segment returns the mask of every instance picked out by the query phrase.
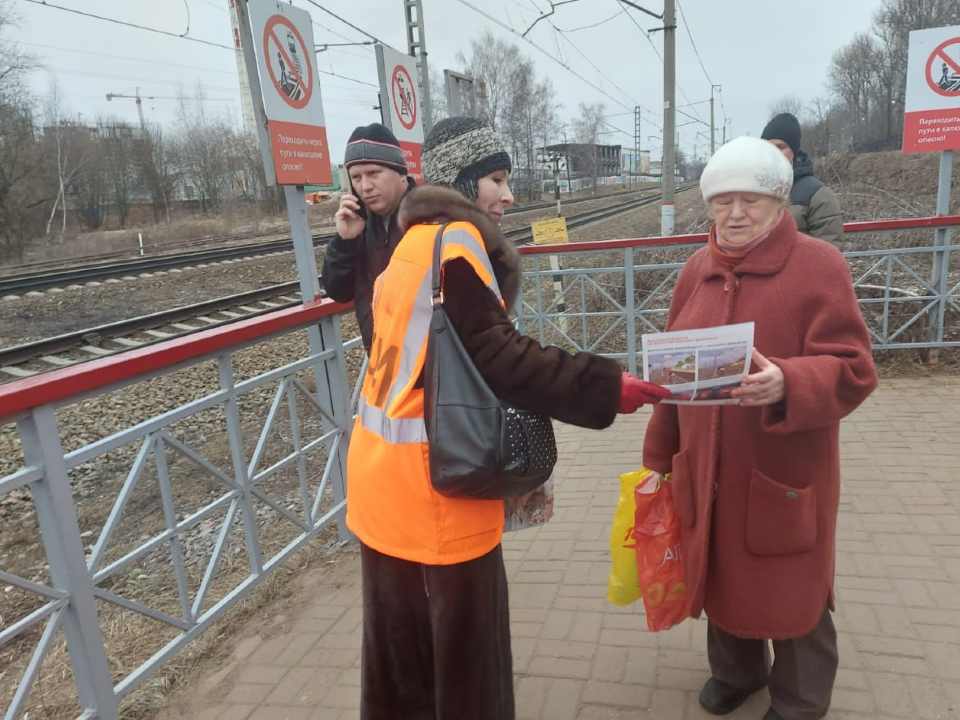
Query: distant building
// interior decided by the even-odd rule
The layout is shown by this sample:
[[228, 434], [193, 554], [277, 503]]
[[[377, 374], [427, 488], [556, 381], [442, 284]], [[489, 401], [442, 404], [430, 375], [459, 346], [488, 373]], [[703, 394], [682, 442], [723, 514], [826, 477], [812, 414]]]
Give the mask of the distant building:
[[569, 174], [570, 178], [619, 176], [622, 172], [621, 145], [607, 145], [572, 143], [564, 143], [538, 148], [538, 161], [552, 170], [554, 157], [558, 158], [561, 176]]

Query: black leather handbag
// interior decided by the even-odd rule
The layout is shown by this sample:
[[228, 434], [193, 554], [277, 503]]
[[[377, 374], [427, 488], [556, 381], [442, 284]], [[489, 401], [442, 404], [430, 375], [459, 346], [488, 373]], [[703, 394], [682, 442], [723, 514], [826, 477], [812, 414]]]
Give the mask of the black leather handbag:
[[444, 224], [436, 234], [432, 274], [433, 314], [428, 338], [424, 375], [424, 404], [431, 482], [438, 493], [450, 497], [485, 499], [501, 499], [519, 496], [534, 490], [550, 477], [557, 460], [556, 440], [550, 418], [542, 414], [515, 407], [496, 397], [480, 374], [446, 314], [441, 301], [441, 257]]

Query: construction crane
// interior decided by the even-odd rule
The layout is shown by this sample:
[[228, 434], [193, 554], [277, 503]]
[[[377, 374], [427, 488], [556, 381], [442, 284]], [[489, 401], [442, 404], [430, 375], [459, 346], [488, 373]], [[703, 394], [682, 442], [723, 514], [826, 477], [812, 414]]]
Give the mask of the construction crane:
[[175, 97], [153, 96], [140, 96], [139, 91], [139, 87], [137, 87], [134, 95], [118, 93], [107, 93], [106, 98], [109, 102], [115, 98], [121, 98], [134, 99], [136, 103], [141, 128], [142, 132], [146, 133], [146, 123], [141, 100], [146, 99], [153, 100], [157, 99], [168, 100], [179, 100]]

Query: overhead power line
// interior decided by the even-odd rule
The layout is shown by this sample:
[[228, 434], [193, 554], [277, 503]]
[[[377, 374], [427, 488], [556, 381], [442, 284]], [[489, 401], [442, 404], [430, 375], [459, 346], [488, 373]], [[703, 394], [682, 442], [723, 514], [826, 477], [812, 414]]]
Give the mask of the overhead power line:
[[386, 45], [388, 43], [383, 43], [380, 39], [355, 25], [332, 11], [324, 7], [314, 0], [305, 0], [311, 5], [325, 13], [333, 17], [337, 20], [369, 38], [375, 42]]
[[92, 56], [136, 62], [186, 69], [208, 73], [225, 74], [237, 78], [237, 70], [223, 70], [169, 62], [157, 60], [90, 51], [36, 43], [24, 42], [18, 43], [25, 46]]
[[[97, 20], [184, 40], [201, 43], [210, 46], [234, 52], [235, 48], [186, 35], [182, 35], [108, 17], [61, 6], [42, 0], [25, 0], [28, 2], [50, 8], [64, 11]], [[318, 69], [319, 73], [346, 80], [350, 82], [379, 89], [379, 85], [330, 71]], [[98, 53], [34, 44], [36, 46], [94, 55], [103, 55]], [[186, 67], [192, 69], [199, 69], [194, 66], [185, 66], [158, 60], [155, 64], [162, 64], [177, 67]], [[222, 72], [228, 74], [235, 75], [231, 72], [214, 70], [211, 72]], [[167, 84], [177, 84], [170, 81], [158, 81]], [[132, 60], [141, 60], [137, 58], [128, 58]]]
[[[633, 23], [651, 46], [661, 63], [663, 63], [663, 57], [656, 45], [652, 40], [648, 32], [642, 27], [631, 13], [627, 13]], [[692, 101], [689, 98], [678, 83], [677, 88], [681, 95], [687, 102], [688, 104], [693, 105]], [[697, 113], [699, 121], [707, 125], [708, 125], [698, 113]]]
[[183, 34], [166, 31], [112, 18], [51, 3], [46, 0], [25, 0], [27, 2], [98, 20], [162, 35], [203, 44], [208, 46], [231, 50], [232, 47]]
[[568, 72], [583, 82], [593, 87], [601, 94], [625, 110], [633, 110], [633, 108], [601, 88], [596, 87], [595, 83], [586, 78], [560, 59], [553, 55], [538, 44], [528, 38], [524, 38], [518, 31], [467, 0], [456, 0], [461, 4], [479, 14], [496, 25], [519, 38], [533, 47], [541, 53], [558, 64]]
[[605, 24], [615, 19], [626, 12], [626, 8], [623, 8], [612, 16], [599, 22], [576, 28], [567, 29], [555, 28], [562, 33], [571, 33], [594, 28]]
[[693, 38], [689, 24], [685, 16], [682, 6], [678, 0], [677, 1], [677, 6], [684, 24], [685, 29], [692, 46], [701, 68], [706, 78], [711, 85], [715, 84], [711, 78], [703, 62], [696, 44]]
[[[586, 56], [572, 40], [561, 34], [564, 41], [568, 44], [595, 70], [599, 76], [605, 80], [625, 98], [629, 101], [634, 102], [635, 106], [641, 104], [634, 99], [627, 93], [623, 90], [604, 73]], [[557, 29], [551, 21], [550, 25]]]

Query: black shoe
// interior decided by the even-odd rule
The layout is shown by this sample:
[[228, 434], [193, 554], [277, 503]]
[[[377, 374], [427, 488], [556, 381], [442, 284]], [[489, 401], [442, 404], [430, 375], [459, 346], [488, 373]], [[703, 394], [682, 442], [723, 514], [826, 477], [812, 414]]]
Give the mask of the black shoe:
[[771, 707], [763, 717], [763, 720], [786, 720], [772, 708]]
[[[757, 690], [742, 690], [734, 687], [715, 678], [711, 677], [705, 684], [701, 691], [699, 698], [700, 705], [708, 712], [715, 715], [725, 715], [731, 713], [746, 701]], [[765, 718], [765, 720], [771, 720], [771, 718]], [[779, 716], [773, 715], [774, 719]]]

